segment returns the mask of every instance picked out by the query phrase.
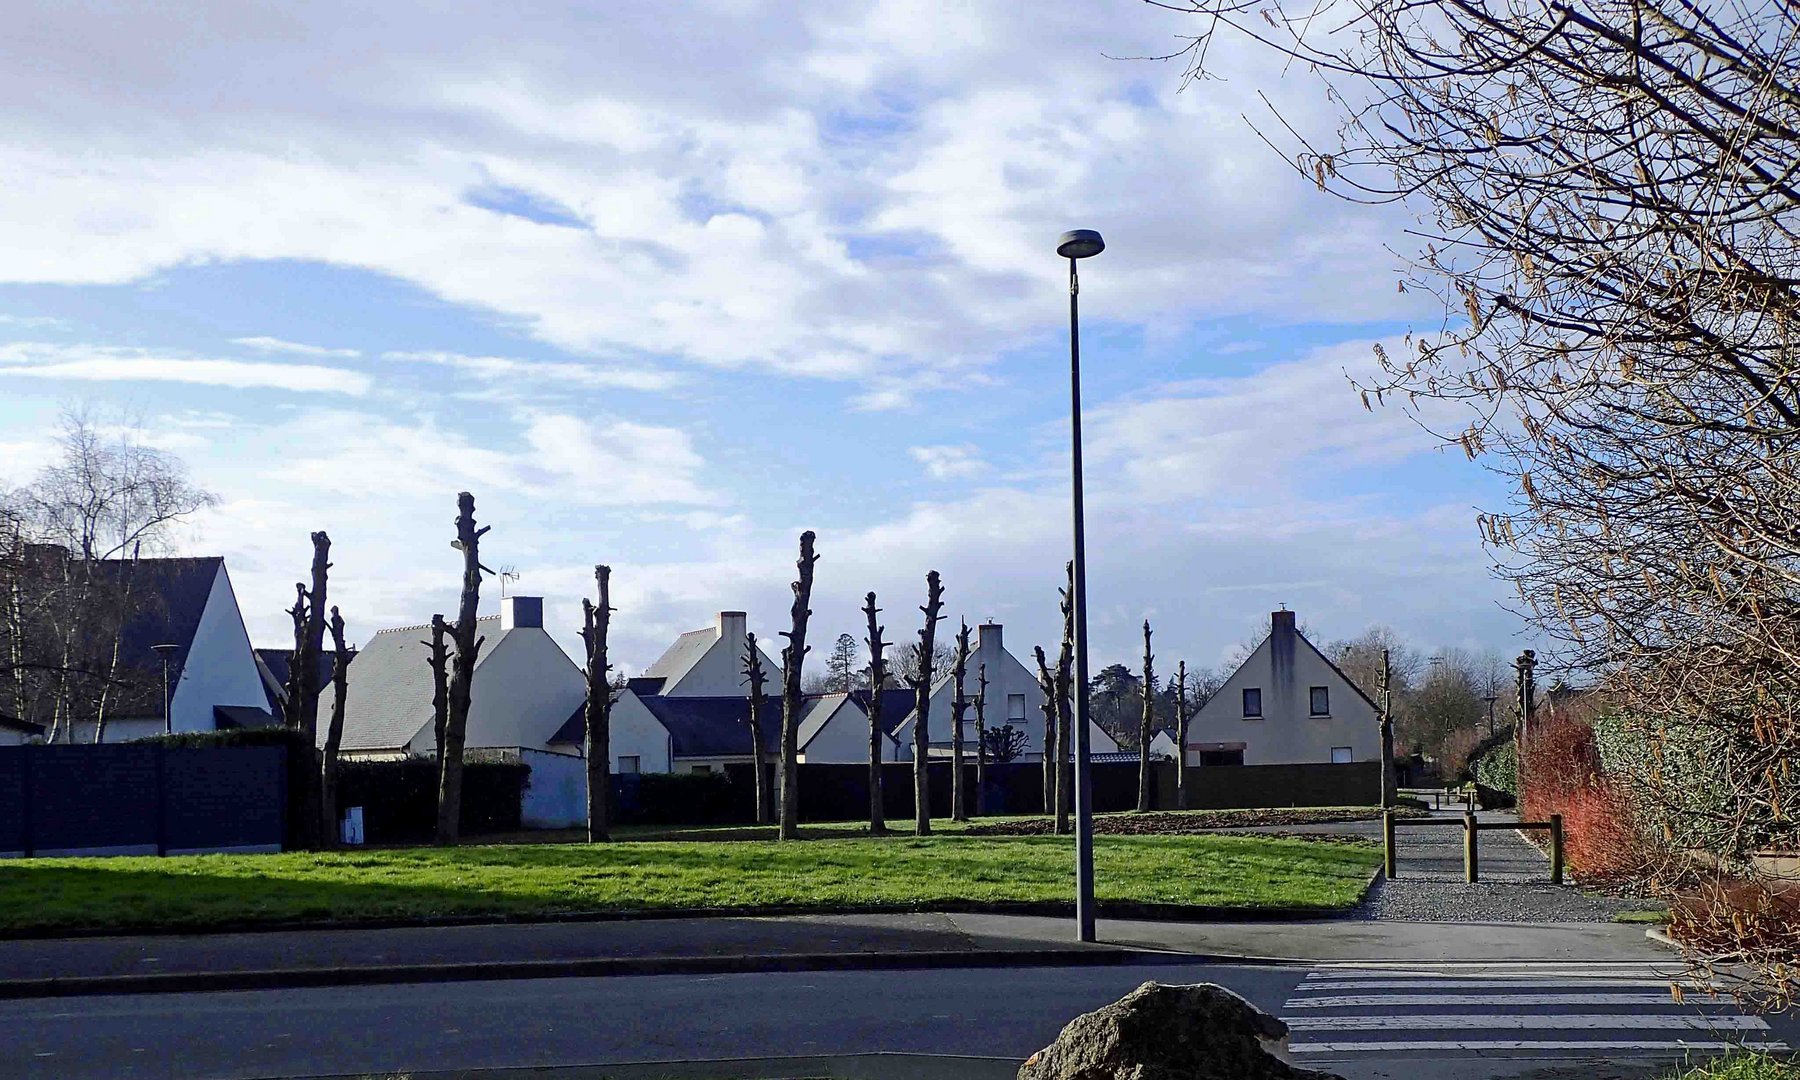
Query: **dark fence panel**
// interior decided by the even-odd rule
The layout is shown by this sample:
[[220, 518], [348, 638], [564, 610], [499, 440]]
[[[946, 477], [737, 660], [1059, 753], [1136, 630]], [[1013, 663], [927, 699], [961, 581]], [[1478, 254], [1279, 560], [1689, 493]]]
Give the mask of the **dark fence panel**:
[[[410, 757], [384, 760], [339, 760], [338, 807], [363, 807], [365, 842], [399, 844], [431, 840], [435, 836], [439, 769], [435, 758]], [[471, 759], [464, 762], [460, 818], [461, 833], [468, 836], [517, 831], [520, 827], [522, 792], [528, 780], [529, 766], [519, 761]]]
[[[1376, 805], [1380, 797], [1380, 762], [1358, 762], [1341, 764], [1317, 763], [1269, 765], [1189, 767], [1187, 777], [1191, 809], [1271, 808]], [[1163, 807], [1175, 806], [1173, 762], [1160, 765], [1155, 792]]]
[[151, 743], [92, 746], [25, 746], [0, 749], [0, 850], [40, 854], [155, 854], [168, 851], [243, 848], [278, 850], [284, 841], [285, 750], [276, 746], [177, 750]]

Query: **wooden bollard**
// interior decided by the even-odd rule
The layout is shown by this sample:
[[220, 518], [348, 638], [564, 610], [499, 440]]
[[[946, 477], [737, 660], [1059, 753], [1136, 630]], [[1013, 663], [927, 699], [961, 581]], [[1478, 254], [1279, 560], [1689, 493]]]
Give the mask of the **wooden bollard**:
[[1389, 808], [1383, 811], [1383, 827], [1386, 877], [1391, 880], [1397, 876], [1396, 830], [1394, 809]]
[[1551, 848], [1551, 884], [1562, 885], [1564, 876], [1563, 818], [1561, 814], [1553, 814], [1549, 817]]
[[1474, 813], [1465, 811], [1464, 815], [1465, 841], [1465, 870], [1467, 882], [1472, 883], [1479, 881], [1478, 832]]

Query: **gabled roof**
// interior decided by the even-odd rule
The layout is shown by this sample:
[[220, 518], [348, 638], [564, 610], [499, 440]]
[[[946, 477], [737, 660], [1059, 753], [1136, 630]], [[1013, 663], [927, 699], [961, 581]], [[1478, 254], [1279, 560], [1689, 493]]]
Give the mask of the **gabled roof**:
[[1352, 679], [1322, 650], [1321, 650], [1296, 629], [1296, 636], [1324, 662], [1359, 697], [1379, 714], [1379, 706], [1362, 689], [1356, 682]]
[[120, 714], [140, 713], [161, 715], [161, 660], [152, 647], [159, 644], [175, 644], [168, 666], [169, 686], [179, 686], [185, 663], [216, 580], [225, 562], [221, 557], [147, 558], [93, 563], [96, 579], [129, 591], [133, 613], [119, 632], [120, 666], [155, 675], [154, 679], [127, 691], [119, 705]]
[[[405, 747], [431, 721], [434, 674], [428, 663], [430, 629], [427, 624], [379, 631], [365, 648], [359, 651], [348, 682], [345, 720], [340, 747], [344, 750], [395, 750]], [[488, 635], [477, 659], [476, 670], [492, 655], [498, 642], [493, 632], [499, 628], [499, 615], [477, 619], [477, 636]], [[453, 658], [457, 652], [453, 636], [445, 635], [449, 653]], [[323, 739], [326, 725], [320, 724], [320, 735]]]
[[[848, 693], [830, 693], [808, 698], [798, 725], [796, 744], [801, 751], [805, 748], [846, 701], [852, 700]], [[865, 724], [867, 713], [863, 713]]]
[[[881, 692], [882, 726], [891, 739], [911, 714], [916, 703], [915, 692], [909, 688], [883, 688]], [[870, 703], [870, 691], [866, 689], [852, 690], [849, 696], [867, 716]]]
[[627, 679], [627, 688], [640, 696], [660, 693], [667, 680], [661, 677], [638, 676]]
[[[268, 690], [270, 712], [279, 714], [289, 674], [292, 654], [291, 648], [256, 648], [254, 652], [261, 668], [267, 672], [265, 683]], [[318, 686], [322, 689], [330, 685], [336, 657], [335, 649], [322, 649], [318, 657]], [[358, 651], [352, 647], [346, 654], [349, 660], [354, 661]]]
[[681, 634], [661, 656], [644, 671], [642, 677], [663, 679], [665, 686], [674, 684], [698, 662], [718, 638], [718, 630], [709, 627]]
[[[641, 700], [671, 735], [673, 756], [680, 757], [751, 755], [752, 747], [747, 719], [749, 710], [747, 697], [674, 697], [652, 696]], [[779, 753], [782, 704], [779, 696], [766, 697], [758, 714], [759, 730], [766, 753]]]

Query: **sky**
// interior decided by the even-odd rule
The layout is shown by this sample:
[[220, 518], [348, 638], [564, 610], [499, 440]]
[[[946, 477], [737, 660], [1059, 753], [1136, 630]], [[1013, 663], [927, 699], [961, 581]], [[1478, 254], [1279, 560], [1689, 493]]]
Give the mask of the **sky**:
[[1069, 550], [1067, 266], [1053, 251], [1063, 229], [1100, 229], [1108, 250], [1081, 265], [1090, 634], [1095, 667], [1140, 654], [1139, 622], [1153, 621], [1160, 664], [1214, 665], [1284, 604], [1322, 641], [1385, 623], [1421, 645], [1516, 649], [1521, 628], [1489, 573], [1473, 520], [1509, 493], [1395, 409], [1364, 410], [1347, 377], [1373, 369], [1372, 347], [1443, 320], [1427, 298], [1395, 288], [1410, 219], [1403, 208], [1352, 206], [1321, 195], [1256, 134], [1275, 107], [1302, 132], [1330, 128], [1318, 85], [1254, 53], [1214, 52], [1222, 78], [1184, 85], [1179, 64], [1137, 59], [1178, 50], [1192, 20], [1135, 0], [493, 4], [121, 5], [24, 0], [0, 43], [0, 482], [23, 482], [50, 457], [59, 411], [80, 401], [141, 420], [146, 441], [178, 455], [220, 502], [179, 531], [180, 553], [224, 555], [254, 641], [279, 646], [314, 528], [334, 538], [332, 592], [356, 639], [454, 609], [461, 557], [449, 547], [457, 491], [475, 493], [487, 565], [517, 571], [508, 591], [546, 597], [549, 626], [571, 652], [595, 562], [613, 566], [615, 659], [641, 671], [676, 634], [737, 608], [769, 642], [785, 627], [799, 531], [818, 531], [812, 664], [840, 631], [860, 634], [862, 594], [877, 591], [890, 641], [914, 638], [928, 569], [943, 573], [949, 619], [1000, 620], [1017, 654], [1060, 633], [1055, 594]]

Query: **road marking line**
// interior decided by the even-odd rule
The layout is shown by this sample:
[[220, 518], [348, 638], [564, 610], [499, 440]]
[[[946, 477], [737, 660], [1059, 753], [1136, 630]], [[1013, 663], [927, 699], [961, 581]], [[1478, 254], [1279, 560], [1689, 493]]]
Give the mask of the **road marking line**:
[[1663, 1041], [1634, 1040], [1561, 1041], [1541, 1040], [1329, 1042], [1304, 1042], [1291, 1044], [1288, 1049], [1293, 1054], [1358, 1053], [1390, 1053], [1414, 1051], [1439, 1052], [1508, 1050], [1637, 1051], [1658, 1051], [1729, 1050], [1744, 1049], [1786, 1052], [1791, 1048], [1782, 1041], [1694, 1041], [1674, 1039]]
[[1325, 981], [1300, 984], [1294, 991], [1299, 994], [1347, 990], [1390, 990], [1398, 992], [1437, 989], [1470, 989], [1490, 986], [1498, 990], [1526, 989], [1539, 987], [1577, 989], [1624, 987], [1653, 987], [1666, 988], [1673, 984], [1682, 986], [1685, 991], [1703, 994], [1713, 987], [1685, 981], [1669, 979], [1630, 979], [1614, 977], [1587, 980], [1577, 979], [1438, 979]]
[[1464, 1014], [1385, 1016], [1299, 1017], [1285, 1019], [1292, 1031], [1348, 1031], [1401, 1029], [1414, 1030], [1518, 1030], [1534, 1028], [1550, 1028], [1567, 1030], [1657, 1028], [1711, 1031], [1766, 1031], [1768, 1027], [1760, 1018], [1740, 1015], [1715, 1015], [1699, 1016], [1624, 1014], [1513, 1014]]
[[1635, 993], [1491, 994], [1440, 994], [1420, 995], [1402, 994], [1319, 996], [1288, 1000], [1286, 1008], [1316, 1009], [1380, 1006], [1497, 1005], [1634, 1005], [1655, 1004], [1679, 1006], [1666, 991], [1661, 993], [1640, 991]]

